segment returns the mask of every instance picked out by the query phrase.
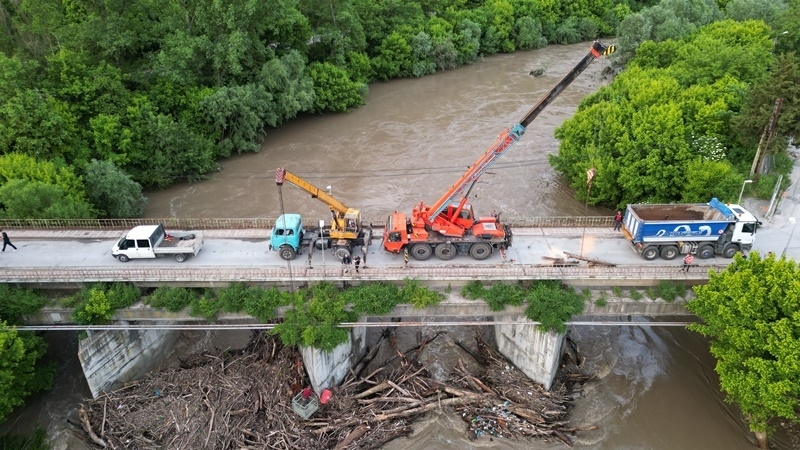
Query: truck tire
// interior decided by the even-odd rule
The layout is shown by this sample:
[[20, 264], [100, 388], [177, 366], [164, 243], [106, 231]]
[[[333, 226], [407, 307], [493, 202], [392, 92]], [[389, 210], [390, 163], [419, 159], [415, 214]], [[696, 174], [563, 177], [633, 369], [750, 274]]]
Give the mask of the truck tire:
[[665, 246], [660, 249], [660, 255], [662, 259], [669, 260], [673, 260], [678, 256], [679, 252], [677, 246]]
[[351, 250], [347, 247], [339, 247], [335, 250], [334, 254], [337, 259], [341, 262], [346, 258], [344, 257], [350, 256], [351, 252]]
[[288, 246], [283, 246], [279, 248], [279, 253], [282, 259], [289, 261], [295, 258], [297, 254], [295, 250], [290, 246], [286, 245]]
[[490, 244], [486, 243], [475, 243], [470, 249], [470, 256], [477, 260], [483, 260], [487, 258], [491, 255], [492, 251]]
[[124, 263], [129, 261], [130, 259], [127, 255], [121, 254], [117, 256], [117, 258], [119, 261]]
[[187, 259], [187, 255], [183, 254], [175, 254], [174, 257], [175, 261], [179, 262], [177, 263], [181, 263], [183, 262]]
[[723, 250], [722, 255], [724, 258], [733, 258], [735, 254], [739, 252], [740, 250], [737, 244], [730, 243], [725, 246]]
[[713, 246], [709, 245], [703, 245], [698, 249], [697, 254], [698, 258], [703, 259], [708, 259], [714, 256], [715, 252]]
[[649, 246], [644, 248], [642, 252], [642, 256], [644, 259], [649, 261], [657, 258], [659, 254], [659, 250], [657, 246]]
[[437, 257], [442, 260], [451, 260], [457, 255], [457, 251], [455, 247], [452, 243], [443, 243], [445, 244], [440, 244], [436, 246], [434, 252]]
[[410, 252], [414, 259], [421, 261], [426, 260], [430, 258], [433, 252], [429, 244], [416, 244], [411, 247]]

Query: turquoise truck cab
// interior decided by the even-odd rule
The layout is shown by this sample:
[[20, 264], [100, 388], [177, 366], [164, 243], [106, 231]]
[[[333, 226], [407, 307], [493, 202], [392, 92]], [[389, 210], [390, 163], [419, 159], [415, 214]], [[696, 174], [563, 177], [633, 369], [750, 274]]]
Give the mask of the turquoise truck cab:
[[301, 246], [303, 242], [303, 230], [302, 219], [299, 214], [282, 214], [277, 220], [270, 237], [270, 250], [278, 251], [284, 260], [290, 260], [295, 258], [297, 254], [301, 252]]

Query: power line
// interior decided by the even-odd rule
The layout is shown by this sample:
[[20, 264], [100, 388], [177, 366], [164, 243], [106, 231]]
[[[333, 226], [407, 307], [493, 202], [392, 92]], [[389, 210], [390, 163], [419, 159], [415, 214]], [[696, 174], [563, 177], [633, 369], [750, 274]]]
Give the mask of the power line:
[[[172, 330], [176, 331], [203, 330], [273, 330], [277, 324], [191, 324], [177, 325], [173, 324], [99, 325], [71, 325], [38, 325], [16, 326], [15, 329], [22, 331], [114, 331], [137, 330]], [[530, 321], [437, 321], [425, 322], [416, 321], [412, 322], [349, 322], [338, 324], [342, 328], [353, 328], [360, 327], [371, 328], [394, 327], [444, 327], [467, 326], [506, 325], [540, 325], [542, 322]], [[638, 321], [624, 322], [607, 320], [609, 321], [578, 321], [564, 322], [569, 326], [606, 326], [669, 327], [682, 327], [700, 322], [681, 321], [677, 322], [664, 322]]]

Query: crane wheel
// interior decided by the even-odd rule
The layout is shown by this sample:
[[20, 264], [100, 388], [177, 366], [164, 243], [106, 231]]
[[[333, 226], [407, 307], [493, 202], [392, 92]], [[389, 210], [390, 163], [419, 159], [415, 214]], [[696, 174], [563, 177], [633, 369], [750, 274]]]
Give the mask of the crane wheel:
[[437, 257], [442, 260], [451, 260], [457, 255], [457, 251], [455, 247], [452, 243], [443, 243], [445, 244], [440, 244], [436, 246], [434, 252]]
[[471, 257], [477, 260], [483, 260], [487, 258], [491, 255], [492, 251], [491, 245], [487, 243], [476, 243], [471, 247], [469, 252]]
[[431, 246], [428, 244], [416, 244], [411, 247], [410, 252], [414, 259], [421, 261], [429, 259], [433, 253]]

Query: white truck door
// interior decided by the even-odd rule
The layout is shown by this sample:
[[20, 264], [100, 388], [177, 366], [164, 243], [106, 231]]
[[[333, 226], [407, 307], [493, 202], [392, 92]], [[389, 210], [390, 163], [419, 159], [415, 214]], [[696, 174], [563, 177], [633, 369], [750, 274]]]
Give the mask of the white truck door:
[[137, 253], [136, 258], [156, 258], [155, 252], [148, 239], [137, 239], [136, 241]]

